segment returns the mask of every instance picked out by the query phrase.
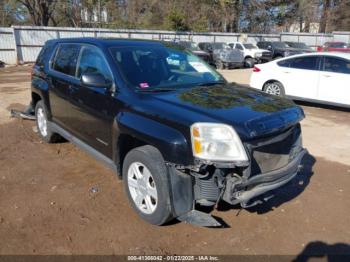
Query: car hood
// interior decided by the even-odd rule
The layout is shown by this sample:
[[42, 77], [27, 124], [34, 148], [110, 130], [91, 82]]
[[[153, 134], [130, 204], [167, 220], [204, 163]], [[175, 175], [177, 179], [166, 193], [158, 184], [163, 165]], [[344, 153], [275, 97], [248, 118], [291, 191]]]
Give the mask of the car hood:
[[197, 87], [176, 92], [158, 93], [153, 94], [151, 99], [153, 106], [157, 105], [158, 116], [164, 119], [168, 116], [172, 116], [169, 121], [174, 117], [183, 124], [188, 126], [196, 122], [213, 122], [224, 123], [233, 126], [243, 141], [273, 133], [287, 128], [299, 122], [304, 116], [302, 109], [291, 101], [283, 98], [272, 96], [250, 88], [233, 83], [231, 84], [223, 84], [207, 87]]
[[291, 47], [289, 48], [280, 48], [282, 49], [277, 48], [277, 50], [286, 51], [287, 51], [294, 54], [298, 54], [302, 53], [302, 50], [295, 48], [291, 48]]

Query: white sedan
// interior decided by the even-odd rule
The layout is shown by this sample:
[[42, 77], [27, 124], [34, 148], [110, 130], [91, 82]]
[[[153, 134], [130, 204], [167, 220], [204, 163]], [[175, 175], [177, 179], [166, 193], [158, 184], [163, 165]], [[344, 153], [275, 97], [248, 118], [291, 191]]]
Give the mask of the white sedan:
[[297, 100], [304, 100], [314, 102], [350, 107], [350, 54], [345, 53], [325, 52], [313, 53], [297, 55], [286, 58], [275, 60], [268, 63], [255, 66], [250, 81], [250, 86], [257, 89], [262, 90], [267, 93], [280, 96], [287, 96]]

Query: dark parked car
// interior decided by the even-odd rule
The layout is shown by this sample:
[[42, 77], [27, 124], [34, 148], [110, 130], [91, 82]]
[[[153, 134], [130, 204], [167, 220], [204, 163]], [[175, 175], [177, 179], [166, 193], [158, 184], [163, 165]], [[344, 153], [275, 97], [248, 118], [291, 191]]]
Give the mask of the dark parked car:
[[204, 60], [206, 62], [212, 65], [215, 65], [213, 60], [211, 59], [211, 55], [207, 52], [204, 51], [200, 49], [196, 43], [188, 41], [177, 41], [176, 43], [185, 48], [189, 50], [197, 56]]
[[316, 52], [313, 49], [304, 43], [302, 42], [298, 42], [286, 41], [283, 43], [286, 43], [289, 47], [298, 49], [305, 53], [307, 53]]
[[284, 185], [298, 174], [300, 162], [306, 151], [302, 148], [300, 121], [304, 116], [302, 109], [289, 100], [271, 96], [255, 90], [226, 82], [223, 77], [193, 54], [174, 44], [149, 41], [113, 39], [75, 38], [47, 41], [40, 54], [32, 71], [31, 103], [35, 110], [36, 121], [39, 133], [44, 141], [51, 143], [62, 137], [74, 143], [111, 168], [123, 180], [126, 193], [133, 208], [142, 218], [150, 223], [160, 225], [174, 218], [207, 226], [219, 226], [218, 222], [208, 214], [195, 210], [196, 205], [213, 206], [221, 200], [246, 207], [260, 203], [253, 199], [261, 194]]
[[211, 59], [214, 63], [217, 69], [234, 68], [242, 68], [244, 65], [244, 53], [239, 50], [233, 49], [232, 50], [230, 46], [225, 43], [217, 42], [215, 43], [203, 42], [198, 44], [199, 48], [204, 51], [208, 52], [211, 56]]
[[292, 48], [283, 42], [273, 41], [261, 41], [257, 43], [257, 46], [262, 49], [266, 49], [270, 51], [271, 51], [271, 59], [277, 59], [290, 56], [292, 55], [304, 53], [304, 52], [295, 48]]

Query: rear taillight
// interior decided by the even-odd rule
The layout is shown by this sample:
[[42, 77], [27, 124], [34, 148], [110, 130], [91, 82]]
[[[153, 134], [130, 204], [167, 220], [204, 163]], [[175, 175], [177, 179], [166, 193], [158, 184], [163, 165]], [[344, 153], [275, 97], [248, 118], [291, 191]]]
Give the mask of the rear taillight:
[[261, 70], [261, 69], [255, 66], [254, 65], [253, 72], [260, 72]]

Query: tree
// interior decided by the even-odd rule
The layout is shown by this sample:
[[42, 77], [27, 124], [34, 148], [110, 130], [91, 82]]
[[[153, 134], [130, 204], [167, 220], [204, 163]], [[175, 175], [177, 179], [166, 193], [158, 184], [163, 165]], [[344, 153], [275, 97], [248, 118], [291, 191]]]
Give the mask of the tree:
[[322, 13], [321, 17], [320, 26], [319, 32], [321, 33], [325, 33], [327, 29], [327, 23], [329, 11], [331, 7], [330, 4], [331, 4], [331, 0], [322, 0]]
[[328, 22], [329, 22], [329, 25], [327, 25], [327, 30], [332, 31], [350, 31], [350, 2], [348, 1], [339, 1], [334, 3], [334, 6], [332, 11], [331, 12], [331, 17]]
[[33, 24], [39, 26], [48, 26], [51, 19], [51, 21], [52, 21], [55, 26], [57, 24], [53, 18], [53, 13], [55, 9], [57, 1], [55, 0], [19, 0], [18, 2], [22, 4], [27, 10], [29, 14]]

